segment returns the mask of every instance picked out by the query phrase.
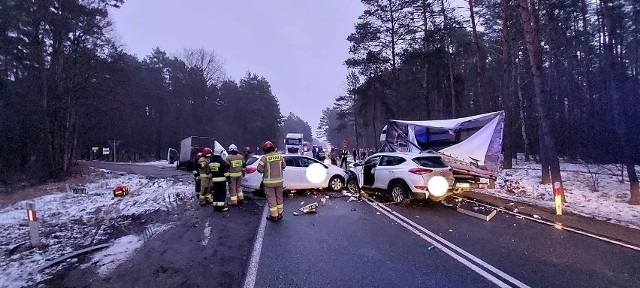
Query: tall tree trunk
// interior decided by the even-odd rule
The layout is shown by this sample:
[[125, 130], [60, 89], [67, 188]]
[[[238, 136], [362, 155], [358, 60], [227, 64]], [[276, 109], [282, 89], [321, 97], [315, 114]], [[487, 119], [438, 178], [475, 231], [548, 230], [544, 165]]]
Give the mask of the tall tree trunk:
[[618, 81], [626, 78], [624, 64], [616, 60], [617, 54], [614, 45], [622, 45], [615, 42], [619, 39], [613, 25], [622, 25], [622, 23], [614, 23], [609, 8], [609, 0], [601, 0], [601, 4], [603, 16], [604, 29], [607, 33], [605, 44], [605, 63], [606, 67], [605, 74], [605, 78], [607, 90], [611, 95], [616, 132], [618, 140], [622, 147], [622, 154], [623, 160], [627, 168], [630, 184], [630, 196], [629, 204], [636, 205], [640, 205], [640, 187], [638, 177], [635, 170], [635, 162], [631, 154], [633, 147], [631, 147], [632, 143], [630, 139], [626, 122], [622, 115], [625, 114], [624, 101], [618, 88], [624, 84]]
[[[503, 167], [510, 170], [513, 166], [513, 159], [516, 154], [515, 150], [516, 146], [514, 134], [515, 130], [514, 126], [516, 125], [515, 116], [515, 100], [513, 94], [513, 72], [513, 60], [511, 35], [512, 33], [509, 28], [510, 18], [508, 15], [508, 0], [501, 0], [502, 35], [503, 45], [502, 55], [503, 65], [503, 75], [502, 96], [507, 104], [506, 122], [505, 129], [506, 133], [505, 134], [504, 160]], [[469, 0], [470, 8], [473, 7], [473, 0]]]
[[[524, 113], [527, 108], [526, 103], [526, 99], [523, 97], [522, 84], [520, 73], [520, 61], [519, 56], [515, 56], [518, 58], [514, 58], [515, 63], [512, 69], [512, 83], [514, 83], [515, 88], [517, 92], [519, 104], [519, 114], [520, 120], [521, 134], [523, 141], [525, 161], [529, 161], [530, 160], [529, 156], [531, 155], [530, 147], [530, 143], [527, 131], [527, 122], [528, 124], [527, 114]], [[514, 52], [514, 56], [516, 55]]]
[[448, 16], [446, 9], [444, 0], [440, 0], [442, 16], [443, 16], [443, 23], [445, 34], [444, 44], [445, 48], [445, 54], [448, 65], [450, 95], [451, 105], [451, 117], [456, 117], [457, 113], [457, 105], [455, 89], [454, 76], [453, 58], [451, 54], [451, 34]]
[[[559, 189], [564, 203], [564, 192], [558, 156], [557, 155], [555, 142], [549, 126], [549, 118], [545, 103], [544, 93], [542, 85], [542, 70], [543, 66], [540, 43], [538, 21], [538, 13], [535, 0], [518, 0], [525, 34], [525, 39], [527, 46], [533, 79], [535, 96], [534, 101], [538, 115], [539, 121], [540, 153], [546, 163], [550, 169], [552, 184], [554, 189]], [[543, 163], [543, 171], [548, 168]]]
[[428, 48], [428, 23], [427, 8], [428, 10], [427, 0], [421, 0], [421, 5], [422, 15], [424, 33], [423, 38], [422, 45], [424, 56], [424, 62], [422, 83], [422, 87], [423, 97], [425, 104], [425, 108], [426, 120], [430, 120], [431, 118], [429, 98], [429, 92], [427, 88], [428, 82], [428, 69], [429, 67], [427, 58]]
[[480, 111], [485, 112], [489, 109], [488, 104], [486, 97], [484, 78], [484, 60], [482, 48], [479, 38], [477, 30], [474, 7], [474, 0], [468, 0], [469, 7], [470, 11], [470, 17], [472, 29], [473, 39], [476, 50], [476, 81], [478, 95], [480, 106]]
[[[389, 5], [391, 30], [391, 52], [392, 68], [391, 66], [392, 72], [392, 101], [398, 101], [398, 94], [399, 96], [398, 87], [398, 80], [397, 59], [397, 48], [398, 50], [397, 43], [398, 39], [396, 38], [397, 34], [397, 25], [395, 17], [395, 12], [392, 5], [392, 1], [389, 1]], [[387, 116], [391, 116], [395, 119], [395, 115], [385, 115]]]

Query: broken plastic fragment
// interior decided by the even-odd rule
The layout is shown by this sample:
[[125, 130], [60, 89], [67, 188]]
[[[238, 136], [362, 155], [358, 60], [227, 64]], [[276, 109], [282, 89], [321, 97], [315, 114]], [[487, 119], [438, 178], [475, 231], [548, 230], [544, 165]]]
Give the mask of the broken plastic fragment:
[[541, 217], [537, 215], [534, 214], [533, 217], [536, 219], [541, 219]]
[[317, 209], [319, 203], [315, 202], [314, 203], [304, 206], [300, 208], [299, 207], [299, 211], [306, 214], [307, 213], [315, 213]]
[[435, 247], [436, 246], [432, 245], [428, 247], [428, 250], [431, 250], [435, 248]]
[[298, 216], [300, 214], [296, 212], [293, 212], [293, 214], [294, 216]]

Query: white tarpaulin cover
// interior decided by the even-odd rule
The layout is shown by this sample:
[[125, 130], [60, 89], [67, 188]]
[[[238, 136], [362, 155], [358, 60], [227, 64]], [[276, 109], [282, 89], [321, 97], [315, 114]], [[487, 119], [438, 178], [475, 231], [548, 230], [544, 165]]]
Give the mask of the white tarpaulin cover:
[[496, 127], [498, 123], [499, 117], [495, 117], [493, 120], [484, 126], [478, 131], [465, 140], [452, 146], [439, 150], [439, 152], [449, 155], [463, 161], [476, 161], [480, 165], [485, 165], [485, 157]]
[[[390, 120], [388, 124], [383, 131], [381, 138], [385, 150], [414, 152], [418, 153], [425, 150], [434, 150], [444, 154], [455, 169], [468, 171], [480, 169], [491, 172], [497, 172], [501, 164], [502, 134], [504, 118], [504, 111], [499, 111], [455, 119], [419, 121]], [[474, 168], [461, 167], [474, 165]]]
[[449, 130], [455, 130], [469, 126], [477, 126], [477, 121], [487, 121], [496, 117], [503, 112], [499, 111], [497, 112], [493, 112], [477, 115], [460, 118], [452, 119], [433, 120], [419, 121], [392, 120], [389, 121], [392, 122], [410, 125], [444, 129]]

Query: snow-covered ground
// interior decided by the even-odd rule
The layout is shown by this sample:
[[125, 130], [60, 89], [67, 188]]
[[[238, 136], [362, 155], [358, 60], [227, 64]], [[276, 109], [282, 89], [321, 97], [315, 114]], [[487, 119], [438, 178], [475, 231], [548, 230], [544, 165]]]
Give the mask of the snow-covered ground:
[[176, 167], [176, 163], [172, 164], [169, 164], [167, 160], [158, 160], [160, 161], [144, 162], [117, 162], [117, 164], [126, 164], [135, 165], [150, 166], [168, 168], [174, 168]]
[[[72, 260], [43, 270], [44, 273], [32, 273], [33, 269], [38, 268], [46, 262], [80, 249], [114, 240], [109, 238], [110, 229], [115, 225], [126, 230], [133, 216], [147, 214], [155, 211], [170, 210], [181, 200], [191, 196], [193, 188], [184, 183], [168, 179], [159, 179], [151, 180], [141, 176], [118, 173], [100, 169], [92, 171], [92, 178], [97, 180], [93, 183], [86, 185], [86, 194], [75, 194], [62, 191], [32, 199], [36, 205], [41, 237], [44, 244], [43, 248], [31, 248], [29, 244], [18, 245], [28, 240], [28, 226], [26, 218], [25, 201], [19, 202], [0, 211], [0, 287], [16, 287], [31, 286], [49, 277], [55, 272], [77, 260]], [[102, 251], [94, 252], [91, 262], [103, 276], [133, 253], [149, 235], [152, 230], [154, 235], [169, 228], [165, 225], [161, 226], [148, 225], [143, 235], [129, 235], [116, 239], [113, 246]], [[114, 198], [112, 190], [119, 185], [129, 186], [130, 195], [120, 198]]]
[[[574, 213], [634, 228], [640, 229], [640, 207], [627, 204], [630, 197], [628, 178], [625, 171], [625, 178], [622, 182], [620, 165], [602, 165], [578, 163], [570, 163], [566, 160], [561, 160], [561, 167], [563, 183], [567, 202], [564, 206], [564, 210]], [[478, 190], [482, 192], [492, 194], [500, 197], [551, 208], [555, 207], [551, 184], [545, 185], [541, 184], [541, 174], [540, 165], [532, 162], [525, 162], [521, 157], [512, 169], [505, 169], [501, 171], [497, 181], [497, 189], [489, 190]]]

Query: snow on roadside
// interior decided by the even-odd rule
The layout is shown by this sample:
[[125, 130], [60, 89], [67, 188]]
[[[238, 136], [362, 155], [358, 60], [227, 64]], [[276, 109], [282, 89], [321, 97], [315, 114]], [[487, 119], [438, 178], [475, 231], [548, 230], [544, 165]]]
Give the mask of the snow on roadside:
[[[561, 172], [567, 201], [563, 210], [577, 214], [611, 222], [633, 228], [640, 229], [640, 207], [627, 204], [630, 197], [629, 181], [620, 182], [620, 167], [613, 165], [591, 165], [561, 161]], [[541, 175], [540, 165], [520, 160], [518, 165], [514, 165], [514, 169], [505, 169], [501, 171], [496, 184], [498, 189], [488, 190], [477, 190], [481, 192], [491, 194], [504, 198], [550, 208], [555, 207], [551, 184], [544, 185], [540, 183]], [[598, 187], [597, 192], [594, 186]]]
[[143, 166], [151, 166], [165, 168], [175, 168], [177, 164], [169, 164], [167, 160], [158, 160], [160, 161], [144, 162], [119, 162], [115, 164], [119, 164], [138, 165]]
[[[81, 270], [89, 267], [93, 267], [97, 268], [97, 271], [100, 276], [104, 277], [108, 275], [117, 267], [131, 256], [136, 250], [140, 248], [145, 241], [145, 236], [133, 235], [128, 235], [121, 237], [112, 242], [112, 246], [95, 254], [89, 262], [80, 266]], [[171, 228], [171, 225], [155, 224], [157, 225], [152, 225], [148, 228], [154, 236]]]
[[[37, 249], [32, 248], [27, 244], [11, 250], [18, 244], [28, 240], [28, 227], [26, 219], [25, 201], [19, 202], [0, 211], [0, 287], [19, 287], [30, 286], [47, 278], [66, 265], [60, 265], [45, 269], [43, 274], [30, 273], [32, 269], [39, 267], [46, 262], [77, 250], [108, 241], [109, 228], [117, 224], [124, 227], [133, 216], [171, 209], [167, 199], [176, 193], [189, 196], [193, 189], [185, 184], [168, 179], [159, 179], [151, 180], [141, 176], [125, 174], [103, 170], [95, 170], [92, 175], [97, 181], [85, 186], [87, 194], [75, 194], [62, 191], [33, 199], [38, 213], [39, 229], [44, 247]], [[128, 185], [130, 193], [127, 197], [114, 198], [112, 191], [117, 185]]]

